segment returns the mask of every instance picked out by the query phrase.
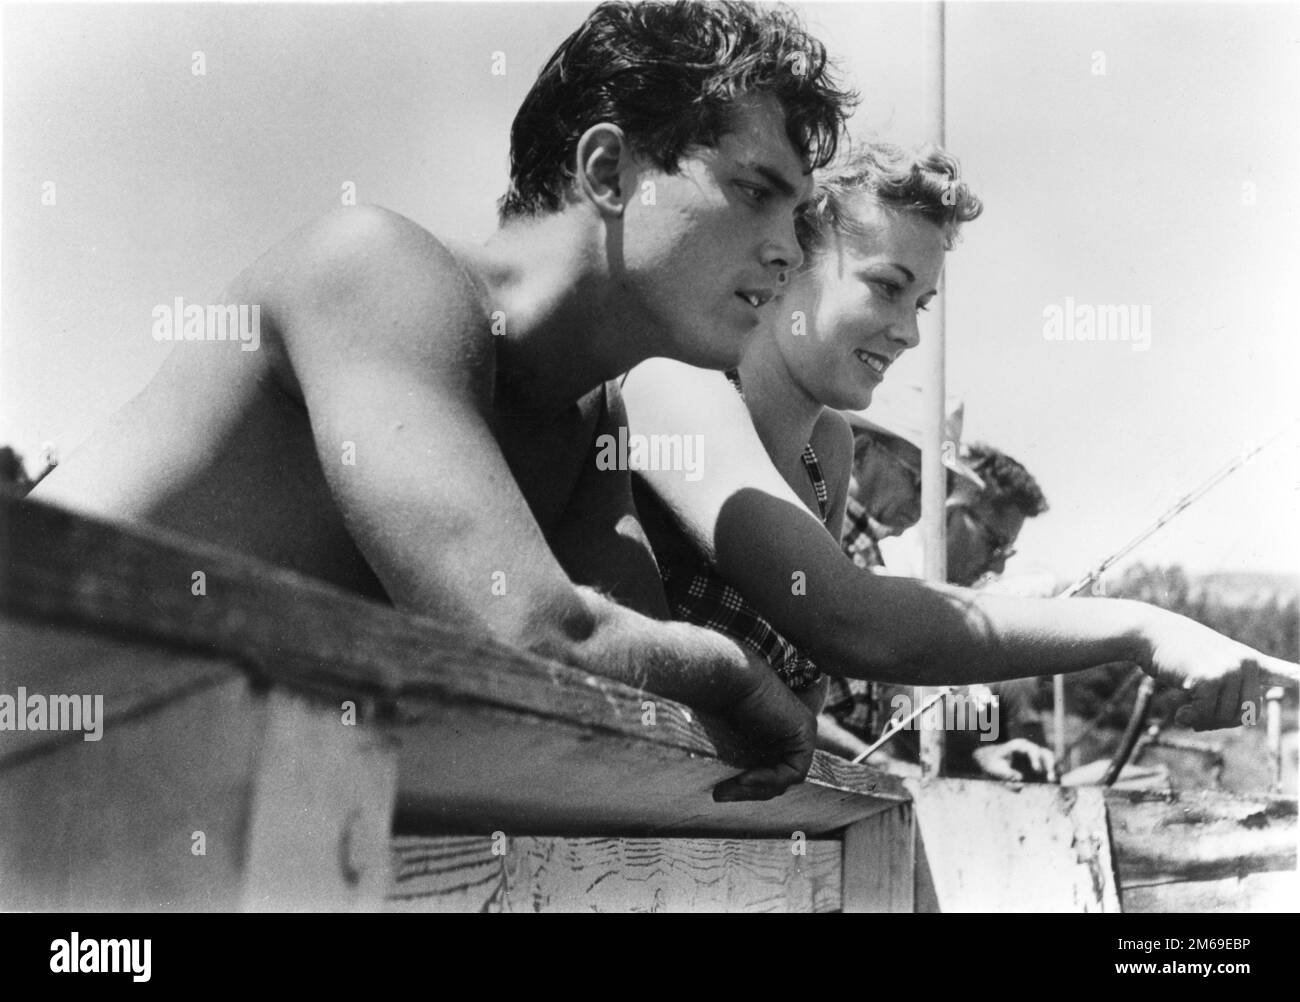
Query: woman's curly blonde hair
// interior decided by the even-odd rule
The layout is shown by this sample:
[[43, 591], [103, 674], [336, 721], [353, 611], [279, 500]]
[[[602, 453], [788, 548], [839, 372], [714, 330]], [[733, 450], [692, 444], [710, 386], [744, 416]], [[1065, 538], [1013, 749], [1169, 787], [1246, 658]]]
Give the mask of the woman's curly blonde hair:
[[947, 249], [953, 248], [960, 226], [979, 217], [984, 205], [962, 178], [959, 160], [933, 143], [911, 148], [882, 141], [867, 141], [855, 145], [818, 175], [815, 196], [799, 218], [799, 240], [811, 259], [825, 247], [832, 233], [851, 234], [863, 232], [851, 208], [852, 200], [866, 196], [890, 212], [915, 214], [942, 228]]

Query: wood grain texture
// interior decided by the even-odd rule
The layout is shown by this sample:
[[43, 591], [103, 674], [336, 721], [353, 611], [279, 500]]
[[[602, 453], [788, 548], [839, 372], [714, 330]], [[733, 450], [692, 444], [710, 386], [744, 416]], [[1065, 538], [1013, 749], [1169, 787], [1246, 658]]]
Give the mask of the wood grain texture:
[[1234, 877], [1203, 881], [1184, 881], [1124, 887], [1121, 892], [1124, 913], [1250, 913], [1269, 912], [1300, 913], [1300, 873], [1290, 872], [1252, 873], [1240, 878]]
[[911, 805], [899, 805], [889, 810], [854, 824], [845, 831], [843, 842], [843, 910], [847, 913], [912, 913], [915, 909], [917, 865], [915, 818]]
[[827, 840], [806, 840], [804, 856], [792, 853], [793, 840], [532, 838], [486, 837], [397, 838], [394, 843], [394, 882], [386, 907], [393, 911], [498, 912], [829, 912], [840, 908], [840, 842]]
[[[415, 618], [290, 572], [179, 537], [91, 520], [42, 504], [0, 500], [0, 610], [8, 619], [59, 624], [234, 660], [259, 683], [322, 697], [326, 703], [354, 700], [365, 722], [391, 725], [400, 733], [399, 824], [425, 832], [488, 831], [505, 824], [530, 834], [652, 834], [736, 833], [785, 836], [795, 830], [824, 835], [908, 799], [900, 781], [876, 770], [818, 754], [806, 784], [768, 804], [713, 804], [709, 791], [746, 761], [742, 739], [715, 721], [703, 720], [684, 706], [426, 619]], [[190, 575], [198, 568], [206, 575], [206, 596], [191, 595]], [[646, 700], [654, 703], [654, 726], [644, 725]]]
[[1120, 908], [1106, 832], [1105, 804], [1100, 789], [1034, 785], [1014, 786], [974, 780], [938, 779], [907, 784], [913, 793], [918, 828], [924, 840], [925, 858], [938, 908], [945, 912], [1117, 912]]
[[1134, 886], [1179, 881], [1205, 881], [1244, 877], [1251, 873], [1297, 869], [1297, 800], [1271, 796], [1243, 797], [1209, 790], [1168, 794], [1112, 793], [1105, 795], [1118, 878], [1125, 890]]

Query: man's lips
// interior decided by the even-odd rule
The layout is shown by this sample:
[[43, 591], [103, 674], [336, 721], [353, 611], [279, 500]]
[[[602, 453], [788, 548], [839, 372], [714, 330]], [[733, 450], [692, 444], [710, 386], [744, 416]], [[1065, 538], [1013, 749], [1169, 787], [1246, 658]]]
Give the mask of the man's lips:
[[775, 297], [775, 291], [770, 289], [741, 289], [736, 292], [736, 296], [744, 301], [757, 310]]

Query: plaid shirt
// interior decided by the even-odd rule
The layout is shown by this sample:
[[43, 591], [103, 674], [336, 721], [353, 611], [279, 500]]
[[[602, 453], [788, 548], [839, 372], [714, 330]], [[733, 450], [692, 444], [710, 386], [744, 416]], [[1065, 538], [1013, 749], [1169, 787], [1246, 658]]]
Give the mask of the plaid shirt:
[[[835, 676], [831, 678], [824, 711], [829, 714], [844, 728], [864, 740], [872, 741], [877, 733], [877, 695], [873, 684], [865, 680]], [[858, 567], [870, 570], [884, 567], [884, 562], [864, 506], [851, 495], [847, 501], [842, 534], [842, 548]]]
[[711, 567], [703, 565], [692, 569], [663, 568], [663, 581], [673, 617], [721, 632], [746, 645], [765, 660], [792, 690], [801, 690], [817, 682], [823, 675], [814, 662], [802, 654], [747, 602], [737, 590], [725, 582]]
[[872, 533], [869, 517], [863, 505], [850, 495], [847, 501], [841, 537], [843, 550], [857, 566], [869, 570], [883, 567], [884, 563], [877, 541]]
[[[822, 676], [820, 669], [783, 636], [703, 559], [699, 558], [687, 565], [674, 567], [665, 562], [661, 566], [661, 576], [673, 618], [721, 632], [746, 645], [764, 659], [792, 690], [801, 690], [819, 681]], [[812, 483], [823, 522], [828, 518], [829, 494], [814, 450], [810, 444], [805, 447], [801, 458]], [[743, 397], [738, 375], [732, 370], [726, 374]]]
[[876, 697], [873, 683], [861, 679], [832, 676], [829, 683], [829, 689], [823, 711], [831, 716], [844, 728], [865, 741], [874, 740], [880, 729], [876, 725]]

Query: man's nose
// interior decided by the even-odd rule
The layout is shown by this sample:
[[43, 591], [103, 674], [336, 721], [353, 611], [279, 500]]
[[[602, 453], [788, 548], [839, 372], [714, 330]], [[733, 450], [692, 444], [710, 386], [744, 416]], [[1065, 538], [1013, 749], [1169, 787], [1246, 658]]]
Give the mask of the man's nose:
[[801, 267], [804, 261], [804, 254], [796, 234], [793, 218], [780, 224], [765, 243], [762, 254], [763, 265], [791, 273]]

